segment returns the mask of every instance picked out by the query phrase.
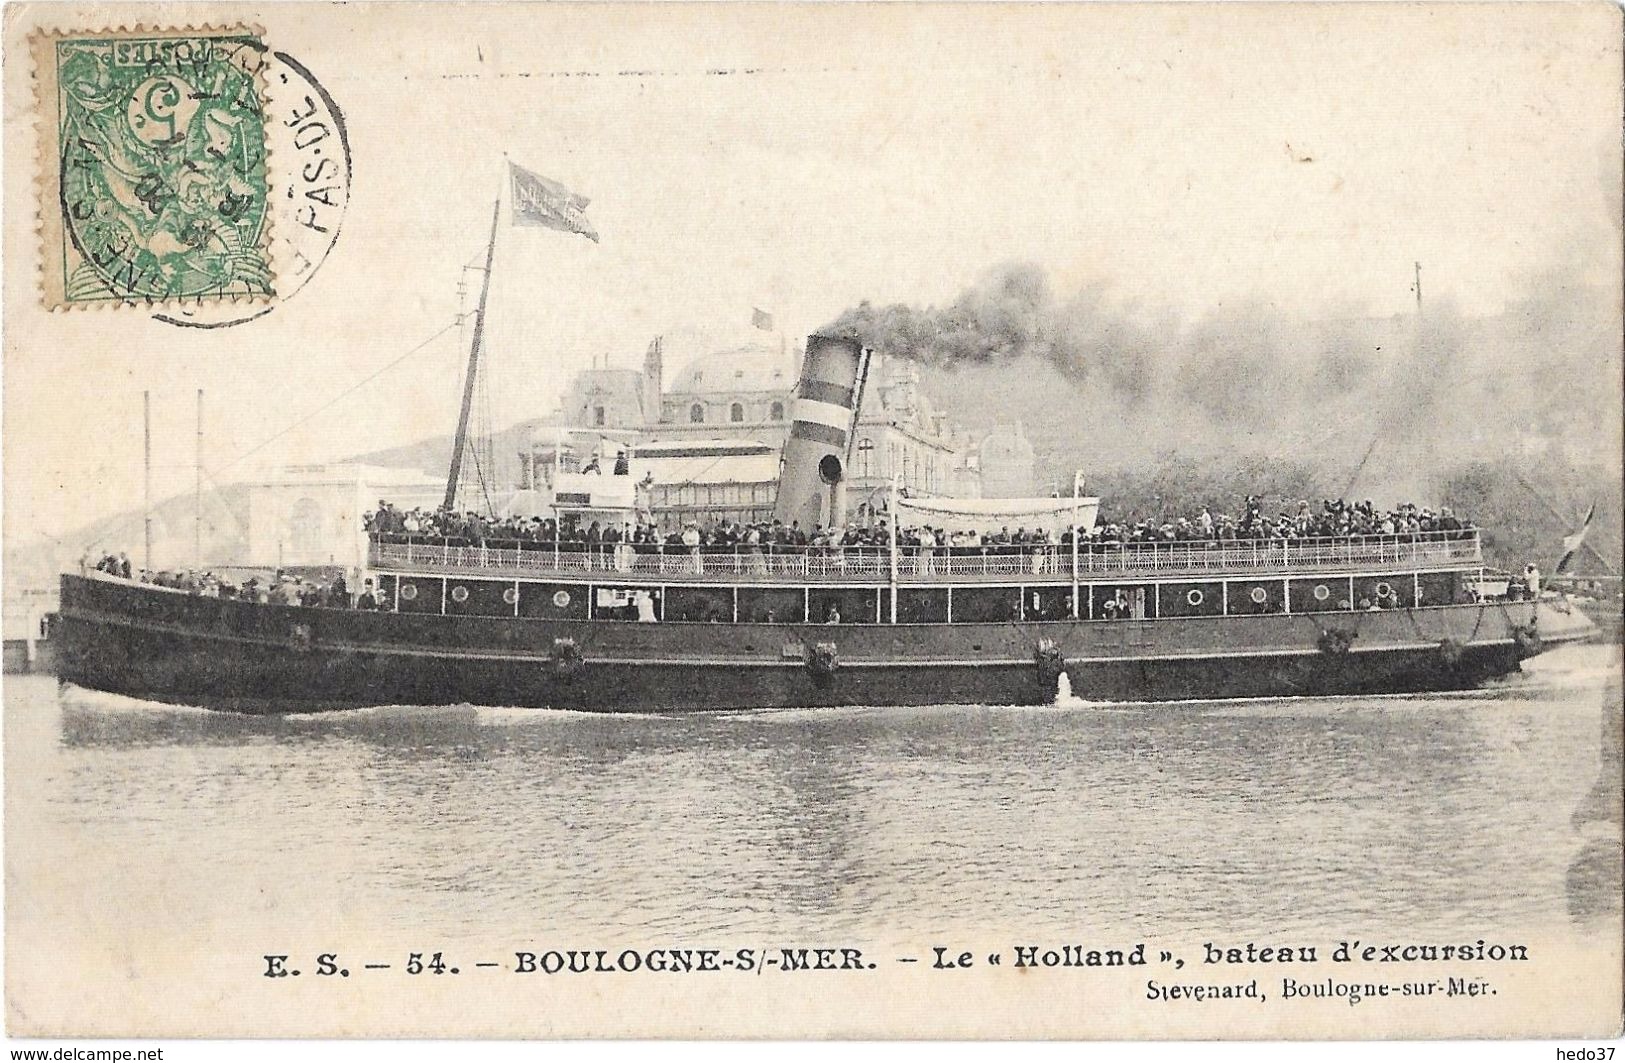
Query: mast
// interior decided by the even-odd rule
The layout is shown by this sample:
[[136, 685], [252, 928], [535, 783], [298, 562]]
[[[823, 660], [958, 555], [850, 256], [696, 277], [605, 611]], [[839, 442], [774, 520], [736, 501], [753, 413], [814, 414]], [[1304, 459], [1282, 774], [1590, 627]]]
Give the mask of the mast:
[[1079, 600], [1080, 592], [1078, 566], [1079, 560], [1080, 514], [1081, 470], [1074, 471], [1072, 526], [1071, 531], [1071, 569], [1072, 579], [1071, 616], [1075, 621], [1080, 617]]
[[[1421, 268], [1419, 260], [1413, 260], [1414, 281], [1412, 290], [1415, 296], [1416, 312], [1412, 329], [1412, 354], [1415, 355], [1420, 345], [1420, 333], [1422, 325], [1423, 306]], [[1343, 497], [1349, 496], [1357, 482], [1360, 475], [1373, 453], [1383, 433], [1383, 427], [1379, 424], [1368, 446], [1347, 481], [1341, 493]]]
[[143, 391], [144, 464], [144, 491], [143, 495], [144, 527], [144, 556], [143, 567], [149, 574], [152, 570], [152, 552], [151, 453], [150, 391]]
[[450, 510], [454, 505], [465, 449], [467, 432], [478, 369], [478, 362], [483, 336], [486, 309], [491, 280], [495, 244], [500, 217], [501, 197], [500, 192], [493, 206], [493, 216], [480, 295], [475, 315], [471, 347], [458, 425], [456, 433], [443, 508]]

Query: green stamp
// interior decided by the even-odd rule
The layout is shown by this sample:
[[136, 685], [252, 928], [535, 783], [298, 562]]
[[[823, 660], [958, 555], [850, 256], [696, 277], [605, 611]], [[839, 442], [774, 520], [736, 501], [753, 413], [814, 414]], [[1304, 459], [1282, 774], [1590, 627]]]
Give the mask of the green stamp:
[[265, 48], [251, 32], [233, 31], [69, 37], [50, 41], [54, 86], [60, 232], [47, 232], [46, 289], [56, 305], [108, 302], [153, 302], [272, 296], [274, 278], [269, 254], [265, 111], [258, 74]]

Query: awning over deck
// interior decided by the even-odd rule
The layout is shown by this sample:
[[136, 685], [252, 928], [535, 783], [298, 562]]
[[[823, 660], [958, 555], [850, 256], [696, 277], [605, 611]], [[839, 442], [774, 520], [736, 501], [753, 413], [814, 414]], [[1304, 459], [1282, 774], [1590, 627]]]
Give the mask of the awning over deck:
[[1043, 528], [1056, 540], [1075, 522], [1086, 531], [1093, 528], [1100, 502], [1097, 497], [1067, 498], [1045, 497], [978, 499], [932, 497], [920, 498], [898, 497], [894, 503], [900, 527], [927, 526], [944, 529], [951, 533], [968, 532], [995, 534], [1005, 527], [1012, 532], [1024, 527], [1029, 532]]

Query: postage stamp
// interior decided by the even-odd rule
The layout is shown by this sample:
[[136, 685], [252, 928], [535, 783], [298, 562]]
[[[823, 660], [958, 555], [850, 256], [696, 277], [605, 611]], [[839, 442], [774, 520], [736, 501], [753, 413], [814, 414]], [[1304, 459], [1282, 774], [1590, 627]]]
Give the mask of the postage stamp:
[[265, 94], [258, 72], [264, 48], [255, 32], [237, 26], [229, 29], [118, 30], [41, 36], [35, 40], [41, 150], [40, 201], [43, 296], [50, 308], [103, 304], [154, 304], [265, 299], [273, 295]]

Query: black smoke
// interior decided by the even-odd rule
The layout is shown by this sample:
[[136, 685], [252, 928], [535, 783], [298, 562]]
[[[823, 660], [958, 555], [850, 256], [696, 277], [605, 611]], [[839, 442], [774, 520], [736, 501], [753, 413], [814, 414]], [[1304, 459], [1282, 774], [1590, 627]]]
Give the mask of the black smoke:
[[1291, 427], [1309, 431], [1331, 418], [1397, 436], [1425, 427], [1442, 443], [1483, 441], [1489, 421], [1509, 440], [1520, 433], [1571, 434], [1576, 421], [1618, 425], [1620, 345], [1617, 295], [1562, 275], [1535, 277], [1526, 295], [1498, 315], [1469, 317], [1443, 297], [1416, 311], [1379, 317], [1330, 306], [1322, 316], [1289, 315], [1272, 304], [1256, 300], [1220, 306], [1191, 320], [1143, 303], [1115, 298], [1108, 285], [1096, 283], [1060, 298], [1044, 269], [1029, 262], [994, 267], [944, 306], [859, 303], [820, 331], [855, 338], [883, 353], [943, 369], [1013, 367], [1040, 361], [1072, 384], [1130, 408], [1205, 419], [1220, 443], [1238, 428]]
[[880, 352], [935, 366], [982, 365], [1036, 358], [1052, 365], [1076, 382], [1099, 378], [1133, 402], [1149, 396], [1155, 357], [1151, 330], [1108, 305], [1105, 286], [1085, 287], [1064, 302], [1058, 301], [1044, 269], [1028, 262], [995, 267], [944, 307], [916, 307], [903, 304], [876, 306], [866, 301], [844, 312], [820, 332], [857, 339]]

